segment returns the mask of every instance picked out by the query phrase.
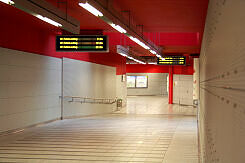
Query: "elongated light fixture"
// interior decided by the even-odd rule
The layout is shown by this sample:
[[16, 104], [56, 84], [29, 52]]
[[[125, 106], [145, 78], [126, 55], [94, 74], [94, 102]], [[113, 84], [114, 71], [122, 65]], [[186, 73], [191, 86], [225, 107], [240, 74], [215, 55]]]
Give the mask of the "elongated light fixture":
[[138, 60], [132, 57], [127, 55], [127, 54], [122, 53], [118, 53], [121, 55], [128, 58], [129, 59], [130, 59], [138, 63], [142, 64], [146, 64], [146, 63]]
[[0, 2], [7, 3], [5, 4], [13, 5], [15, 3], [11, 0], [0, 0]]
[[54, 21], [46, 17], [44, 17], [41, 15], [36, 15], [36, 17], [46, 22], [55, 26], [59, 27], [63, 26], [61, 24]]
[[127, 55], [123, 53], [118, 53], [121, 55], [125, 57], [127, 57]]
[[[152, 50], [150, 50], [151, 53], [156, 55], [158, 58], [162, 59], [162, 56], [158, 54], [157, 53], [156, 51]], [[149, 62], [148, 64], [150, 64]]]
[[134, 61], [139, 63], [142, 64], [147, 64], [143, 62], [136, 59], [134, 59]]
[[148, 50], [149, 49], [151, 49], [149, 47], [139, 40], [137, 38], [130, 36], [129, 38], [133, 41], [135, 42], [144, 48]]
[[138, 63], [143, 64], [147, 64], [143, 62], [136, 59], [132, 57], [128, 56], [128, 58]]
[[156, 65], [158, 63], [154, 62], [148, 62], [148, 64], [152, 64]]
[[156, 55], [158, 53], [156, 51], [152, 50], [150, 50], [151, 53]]
[[127, 31], [120, 26], [118, 25], [116, 25], [112, 23], [113, 24], [110, 24], [112, 27], [121, 33], [127, 33]]
[[95, 8], [88, 3], [87, 2], [85, 3], [79, 3], [79, 5], [91, 13], [96, 16], [98, 16], [102, 17], [103, 15], [100, 11]]
[[157, 54], [155, 55], [159, 58], [161, 58], [161, 55]]

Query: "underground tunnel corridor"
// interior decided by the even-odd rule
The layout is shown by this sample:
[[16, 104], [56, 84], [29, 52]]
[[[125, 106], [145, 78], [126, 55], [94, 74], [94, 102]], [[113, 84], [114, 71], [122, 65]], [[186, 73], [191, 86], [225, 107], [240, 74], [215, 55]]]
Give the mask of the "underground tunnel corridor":
[[[147, 162], [151, 163], [155, 162], [164, 163], [198, 163], [197, 136], [197, 123], [195, 113], [196, 108], [188, 107], [186, 113], [177, 113], [186, 107], [182, 105], [182, 109], [174, 109], [174, 113], [166, 113], [162, 114], [164, 109], [169, 110], [166, 97], [152, 96], [136, 96], [134, 97], [128, 97], [129, 101], [127, 107], [122, 109], [114, 113], [101, 115], [91, 116], [74, 119], [67, 119], [55, 121], [47, 124], [43, 124], [32, 128], [28, 128], [23, 131], [8, 135], [4, 137], [0, 137], [0, 162], [28, 162], [33, 163], [48, 162], [65, 162], [69, 163], [76, 162]], [[123, 110], [134, 110], [137, 104], [137, 112], [123, 113]], [[152, 103], [152, 107], [148, 106]], [[176, 108], [180, 106], [172, 106]]]

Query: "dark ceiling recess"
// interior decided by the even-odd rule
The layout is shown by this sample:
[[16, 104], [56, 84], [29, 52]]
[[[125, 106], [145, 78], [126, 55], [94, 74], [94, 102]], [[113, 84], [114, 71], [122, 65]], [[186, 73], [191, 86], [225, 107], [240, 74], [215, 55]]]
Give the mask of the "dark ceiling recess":
[[[115, 10], [131, 20], [131, 24], [134, 24], [140, 30], [144, 36], [158, 46], [163, 47], [163, 53], [166, 55], [177, 54], [181, 55], [186, 54], [195, 57], [199, 55], [200, 51], [206, 16], [208, 4], [208, 0], [151, 0], [153, 1], [145, 0], [96, 0], [99, 2], [108, 2]], [[78, 0], [69, 0], [67, 3], [67, 10], [65, 5], [60, 5], [60, 9], [72, 16], [80, 21], [80, 26], [81, 30], [101, 30], [109, 36], [115, 37], [115, 33], [121, 34], [115, 30], [107, 23], [83, 9], [78, 4]], [[144, 56], [151, 56], [152, 54], [139, 48], [138, 44], [132, 44], [129, 39], [124, 39], [127, 41], [123, 41], [124, 46], [127, 45], [131, 46], [140, 51], [139, 55]], [[57, 6], [57, 0], [45, 0], [47, 1]], [[109, 46], [115, 46], [112, 41]], [[121, 42], [119, 41], [113, 40], [116, 42]]]

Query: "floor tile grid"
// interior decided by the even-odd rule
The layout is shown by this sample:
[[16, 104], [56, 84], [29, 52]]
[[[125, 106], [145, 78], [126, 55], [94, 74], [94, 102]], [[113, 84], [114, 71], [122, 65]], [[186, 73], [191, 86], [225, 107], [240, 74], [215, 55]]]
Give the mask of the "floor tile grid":
[[[132, 114], [125, 114], [125, 112], [100, 116], [66, 120], [54, 122], [34, 129], [30, 132], [25, 131], [16, 138], [16, 140], [3, 143], [0, 137], [0, 162], [29, 162], [33, 163], [40, 162], [96, 162], [138, 162], [187, 163], [198, 163], [196, 140], [196, 117], [182, 116], [193, 112], [190, 107], [183, 109], [180, 107], [176, 109], [170, 107], [163, 109], [162, 105], [154, 105], [151, 110], [139, 110], [142, 106], [142, 102], [139, 107], [135, 106], [138, 110]], [[153, 98], [149, 98], [145, 103], [145, 107], [152, 106], [151, 102]], [[156, 102], [162, 103], [163, 98], [156, 98], [153, 100]], [[135, 104], [139, 103], [140, 97]], [[167, 116], [163, 114], [170, 112]], [[146, 114], [141, 114], [146, 111]], [[183, 115], [183, 112], [188, 113]], [[143, 97], [147, 99], [149, 97]]]
[[[104, 153], [102, 153], [103, 157], [108, 156], [108, 158], [102, 161], [135, 161], [137, 162], [148, 161], [144, 158], [148, 158], [149, 155], [150, 161], [159, 161], [163, 159], [162, 157], [160, 158], [150, 154], [150, 152], [159, 151], [163, 150], [161, 146], [157, 148], [156, 146], [157, 140], [168, 140], [170, 135], [166, 135], [169, 137], [155, 137], [155, 139], [149, 139], [150, 134], [151, 136], [152, 130], [148, 126], [143, 130], [138, 128], [143, 126], [138, 124], [133, 127], [117, 139], [114, 140], [118, 140], [108, 146], [105, 146], [105, 144], [96, 144], [96, 148], [91, 148], [97, 150], [101, 148], [99, 147], [104, 147]], [[51, 130], [45, 130], [44, 136], [47, 136], [45, 142], [42, 142], [42, 138], [43, 134], [41, 133], [44, 131], [39, 130], [36, 134], [26, 138], [22, 140], [18, 140], [10, 145], [20, 146], [26, 144], [32, 147], [36, 144], [39, 147], [46, 147], [45, 145], [55, 145], [54, 149], [58, 146], [67, 147], [67, 146], [64, 145], [69, 144], [73, 147], [78, 143], [82, 143], [83, 142], [76, 142], [79, 140], [69, 139], [69, 143], [63, 143], [67, 140], [57, 141], [57, 137], [60, 136], [62, 140], [68, 136], [70, 132], [68, 129], [68, 132], [59, 128], [51, 128]], [[113, 151], [123, 149], [123, 154], [122, 151], [118, 151], [119, 152], [120, 159], [111, 159], [111, 157], [118, 158], [110, 153], [108, 154], [108, 150], [110, 150], [110, 147]], [[76, 134], [84, 138], [84, 143], [88, 143], [88, 139], [90, 135], [86, 134], [87, 137], [83, 137], [84, 133], [89, 133], [88, 131], [84, 130], [81, 133], [76, 130]], [[143, 140], [144, 142], [147, 140], [155, 140], [152, 142], [150, 141], [150, 147], [146, 143], [142, 143], [130, 145], [133, 140]], [[110, 132], [104, 130], [103, 137], [99, 138], [109, 138], [106, 136], [110, 136]], [[91, 133], [97, 136], [101, 134], [100, 129]], [[95, 147], [90, 144], [83, 144], [83, 148]], [[77, 128], [73, 124], [73, 129], [85, 129], [87, 128], [80, 128], [83, 126], [78, 125]], [[56, 140], [53, 143], [51, 137], [54, 136]], [[131, 150], [129, 154], [129, 152], [124, 155], [125, 150]], [[118, 133], [112, 132], [111, 138]], [[124, 136], [129, 143], [121, 143], [125, 140]], [[162, 132], [166, 133], [172, 132], [168, 130], [166, 131], [162, 130]], [[89, 156], [89, 153], [84, 153], [87, 154], [82, 157]], [[98, 156], [93, 155], [93, 158], [96, 158]], [[71, 156], [76, 157], [76, 155], [68, 155]], [[132, 154], [133, 150], [136, 153]], [[61, 127], [66, 128], [65, 125]], [[98, 153], [92, 153], [98, 155]], [[98, 137], [95, 138], [98, 140]], [[74, 141], [74, 144], [71, 142]], [[59, 133], [63, 133], [62, 135]], [[41, 151], [37, 151], [37, 153], [39, 152]], [[91, 162], [92, 161], [90, 157]]]

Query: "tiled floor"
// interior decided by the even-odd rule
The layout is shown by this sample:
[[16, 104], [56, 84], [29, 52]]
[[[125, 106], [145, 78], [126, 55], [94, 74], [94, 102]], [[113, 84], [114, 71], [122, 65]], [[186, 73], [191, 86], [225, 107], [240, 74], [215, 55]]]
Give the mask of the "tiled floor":
[[166, 96], [128, 96], [127, 103], [127, 107], [124, 108], [119, 111], [119, 113], [136, 114], [158, 114], [185, 115], [196, 115], [197, 111], [195, 108], [194, 110], [192, 106], [187, 106], [175, 104], [171, 105], [168, 104], [168, 97]]
[[169, 163], [198, 163], [197, 148], [197, 137], [196, 116], [166, 115], [156, 115], [154, 110], [154, 114], [127, 114], [117, 113], [100, 116], [96, 116], [77, 119], [70, 119], [58, 121], [37, 127], [28, 129], [22, 132], [11, 135], [7, 137], [0, 137], [0, 162], [25, 162], [36, 163], [51, 162], [59, 163], [66, 162], [70, 163], [77, 162], [147, 162], [152, 163], [156, 162]]

